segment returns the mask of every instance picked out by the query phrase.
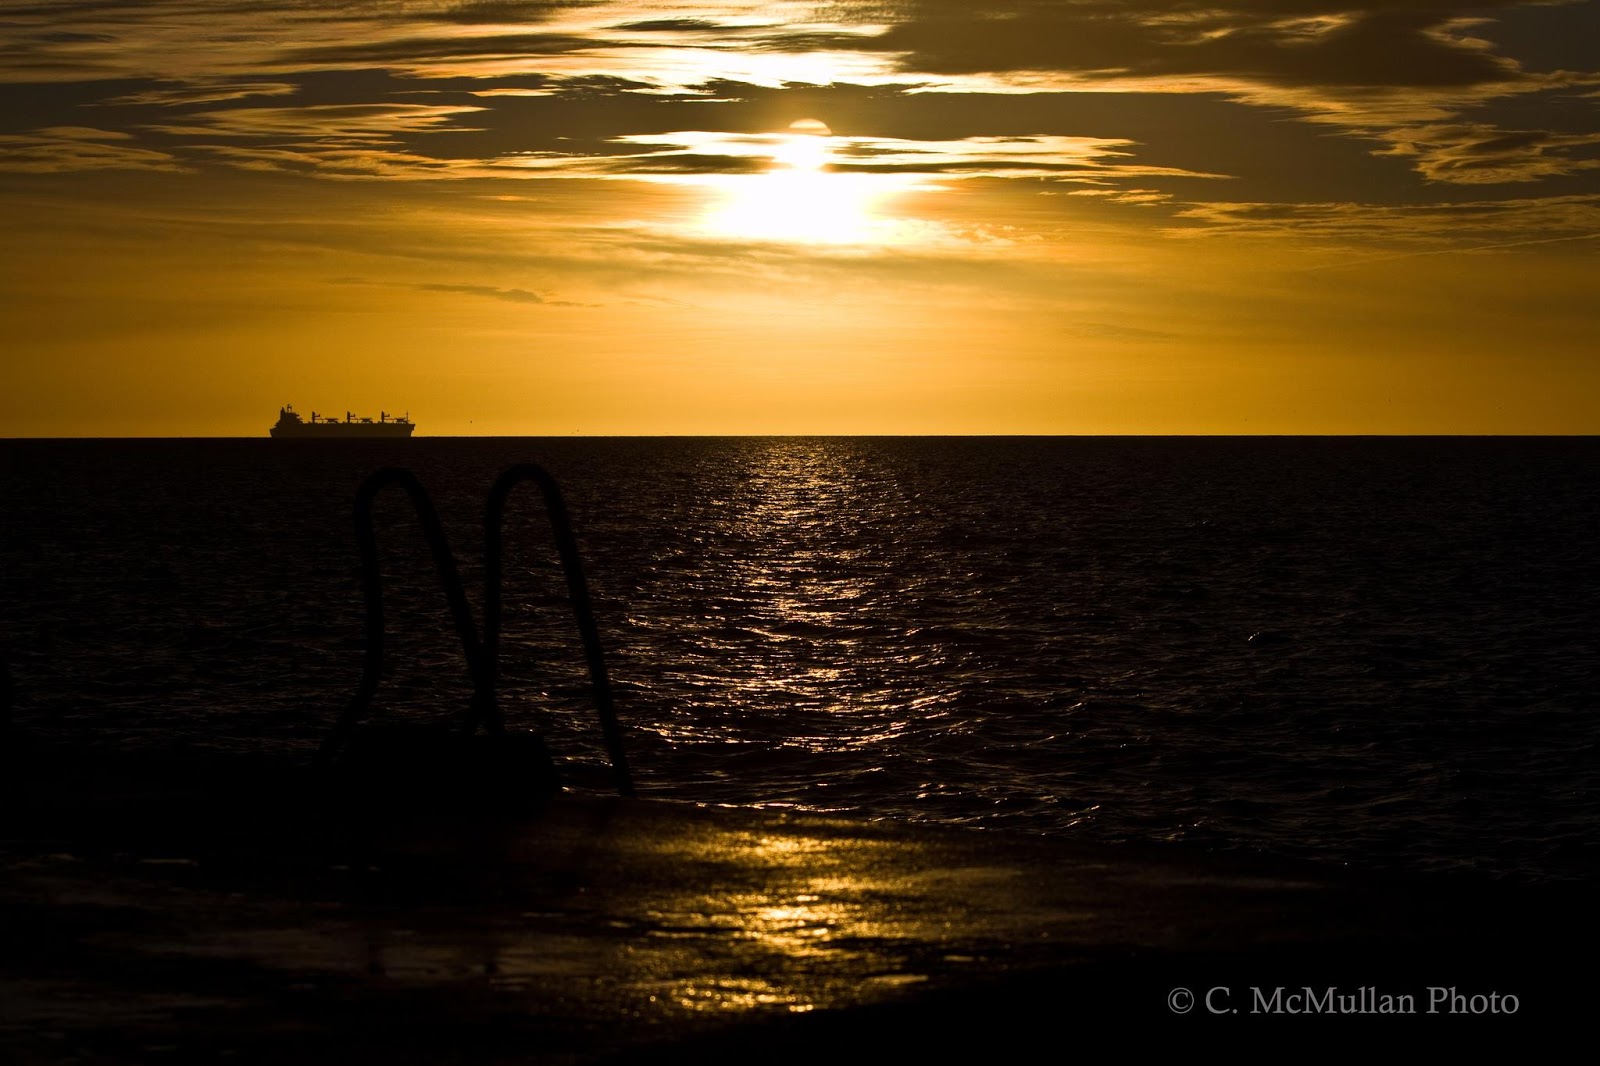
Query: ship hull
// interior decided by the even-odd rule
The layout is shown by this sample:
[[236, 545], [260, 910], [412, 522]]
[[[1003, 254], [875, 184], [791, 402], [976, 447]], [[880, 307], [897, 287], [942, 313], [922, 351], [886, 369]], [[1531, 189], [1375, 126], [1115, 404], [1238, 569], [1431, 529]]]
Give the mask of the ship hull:
[[272, 427], [270, 433], [273, 438], [284, 439], [334, 440], [394, 440], [410, 438], [415, 428], [414, 424], [390, 422], [370, 423], [319, 422], [294, 425], [281, 425]]

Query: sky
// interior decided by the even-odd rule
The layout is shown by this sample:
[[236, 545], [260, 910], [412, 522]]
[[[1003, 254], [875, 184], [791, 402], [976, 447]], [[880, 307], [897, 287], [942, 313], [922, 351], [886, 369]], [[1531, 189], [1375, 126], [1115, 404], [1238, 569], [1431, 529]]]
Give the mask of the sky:
[[963, 434], [1600, 433], [1600, 2], [1397, 0], [923, 0], [682, 4], [633, 0], [0, 0], [0, 436], [264, 436], [282, 404], [328, 413], [410, 412], [419, 434]]

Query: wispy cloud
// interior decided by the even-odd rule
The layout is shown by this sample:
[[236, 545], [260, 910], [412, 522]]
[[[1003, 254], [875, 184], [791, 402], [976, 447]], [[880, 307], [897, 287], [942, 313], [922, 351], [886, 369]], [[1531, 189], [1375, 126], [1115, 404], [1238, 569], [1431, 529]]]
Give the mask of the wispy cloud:
[[481, 177], [486, 175], [485, 168], [475, 160], [448, 160], [383, 146], [355, 147], [309, 144], [280, 147], [215, 144], [195, 144], [189, 150], [205, 159], [231, 167], [249, 171], [291, 173], [334, 179], [425, 181]]
[[522, 288], [501, 288], [479, 285], [427, 283], [414, 286], [419, 290], [426, 291], [482, 296], [517, 303], [540, 304], [548, 302], [542, 295]]
[[783, 171], [797, 144], [814, 152], [818, 171], [837, 174], [890, 175], [956, 180], [975, 177], [1103, 181], [1140, 177], [1218, 178], [1222, 175], [1130, 163], [1132, 142], [1125, 139], [1040, 135], [1005, 137], [985, 136], [939, 141], [898, 138], [725, 133], [712, 131], [677, 131], [658, 134], [631, 134], [609, 138], [593, 152], [533, 151], [500, 158], [497, 163], [542, 173], [594, 176], [753, 175]]
[[18, 135], [0, 135], [0, 171], [19, 173], [62, 173], [76, 171], [114, 170], [177, 171], [183, 168], [176, 158], [168, 153], [129, 144], [130, 137], [127, 133], [82, 127], [53, 127]]
[[200, 81], [192, 83], [180, 83], [150, 88], [127, 94], [108, 98], [103, 103], [107, 105], [143, 105], [184, 106], [229, 101], [262, 96], [284, 96], [296, 94], [298, 87], [291, 82], [227, 82]]
[[1377, 153], [1416, 159], [1416, 169], [1429, 180], [1461, 184], [1490, 184], [1534, 181], [1600, 167], [1600, 158], [1574, 156], [1571, 151], [1600, 144], [1600, 132], [1575, 134], [1540, 130], [1505, 130], [1482, 124], [1442, 124], [1399, 128], [1385, 134], [1393, 147]]
[[428, 132], [459, 131], [468, 128], [457, 124], [458, 117], [486, 110], [480, 107], [387, 103], [322, 105], [292, 108], [256, 107], [204, 111], [187, 116], [181, 124], [156, 124], [149, 127], [167, 134], [266, 138], [307, 137], [340, 142], [391, 142], [400, 134]]
[[1194, 228], [1169, 230], [1170, 235], [1188, 237], [1251, 236], [1345, 243], [1378, 241], [1422, 247], [1508, 247], [1515, 243], [1586, 238], [1600, 229], [1600, 193], [1570, 196], [1398, 205], [1347, 202], [1301, 203], [1204, 203], [1188, 205], [1176, 212], [1176, 218], [1201, 224]]

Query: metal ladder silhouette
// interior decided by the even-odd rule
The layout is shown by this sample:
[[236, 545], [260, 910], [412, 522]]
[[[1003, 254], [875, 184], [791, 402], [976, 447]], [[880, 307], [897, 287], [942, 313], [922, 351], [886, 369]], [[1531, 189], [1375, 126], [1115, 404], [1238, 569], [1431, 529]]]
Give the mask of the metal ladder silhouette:
[[503, 606], [502, 588], [505, 513], [512, 491], [525, 481], [535, 482], [542, 495], [588, 665], [593, 697], [618, 794], [631, 797], [634, 793], [591, 602], [565, 502], [556, 480], [540, 466], [519, 463], [502, 473], [490, 490], [485, 511], [484, 572], [484, 631], [480, 641], [454, 557], [430, 495], [409, 469], [385, 468], [367, 477], [356, 494], [355, 517], [365, 610], [365, 648], [362, 676], [353, 698], [322, 743], [317, 756], [318, 767], [328, 771], [345, 755], [378, 687], [383, 669], [385, 639], [382, 584], [373, 518], [373, 503], [386, 488], [399, 487], [409, 495], [433, 557], [472, 682], [472, 697], [459, 736], [470, 738], [481, 724], [492, 739], [507, 736], [497, 697]]

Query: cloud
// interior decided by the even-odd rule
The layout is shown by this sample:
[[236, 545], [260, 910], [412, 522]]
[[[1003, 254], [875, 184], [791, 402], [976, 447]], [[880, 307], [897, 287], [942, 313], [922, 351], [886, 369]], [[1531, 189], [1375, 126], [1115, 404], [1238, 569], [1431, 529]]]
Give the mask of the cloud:
[[63, 173], [76, 171], [133, 170], [174, 172], [184, 169], [176, 158], [168, 153], [122, 143], [130, 138], [124, 133], [79, 127], [53, 127], [19, 135], [0, 135], [0, 171], [16, 173]]
[[543, 20], [564, 11], [577, 10], [597, 6], [596, 0], [435, 0], [435, 2], [409, 5], [416, 18], [468, 24], [505, 25], [520, 25]]
[[537, 88], [524, 86], [468, 90], [472, 96], [485, 98], [504, 97], [548, 97], [556, 95], [558, 91], [554, 86]]
[[[1341, 148], [1316, 145], [1318, 159], [1346, 153], [1336, 173], [1390, 186], [1401, 199], [1427, 184], [1482, 185], [1589, 179], [1596, 169], [1592, 110], [1572, 122], [1545, 118], [1600, 80], [1593, 70], [1561, 71], [1495, 41], [1527, 41], [1504, 27], [1517, 20], [1557, 20], [1570, 8], [1532, 0], [1148, 0], [857, 0], [825, 5], [747, 0], [680, 6], [636, 0], [412, 0], [406, 4], [304, 0], [152, 0], [136, 5], [97, 0], [0, 0], [0, 86], [63, 82], [58, 92], [15, 92], [8, 107], [26, 119], [9, 132], [9, 169], [173, 169], [210, 163], [336, 178], [660, 178], [754, 174], [770, 167], [770, 130], [806, 114], [789, 101], [810, 99], [838, 107], [831, 171], [955, 181], [971, 177], [1116, 182], [1100, 201], [1146, 207], [1173, 200], [1172, 180], [1287, 172], [1271, 160], [1272, 144], [1306, 145], [1256, 120], [1257, 139], [1214, 128], [1212, 141], [1172, 125], [1178, 99], [1235, 101], [1259, 114], [1340, 135]], [[77, 139], [58, 131], [93, 127], [119, 135]], [[1126, 100], [1127, 107], [1089, 107], [1068, 98]], [[903, 102], [935, 93], [944, 101], [919, 111]], [[1396, 177], [1403, 166], [1415, 173], [1406, 192]]]
[[483, 296], [518, 303], [527, 303], [542, 304], [548, 302], [544, 297], [537, 293], [522, 288], [500, 288], [479, 285], [426, 283], [412, 286], [420, 290], [447, 293], [454, 293]]
[[589, 37], [543, 33], [498, 33], [475, 36], [421, 36], [371, 41], [360, 40], [301, 47], [274, 57], [274, 63], [290, 68], [371, 67], [408, 71], [448, 69], [451, 73], [472, 74], [480, 61], [513, 62], [528, 71], [536, 71], [540, 60], [593, 48], [596, 42]]
[[1297, 203], [1194, 203], [1175, 212], [1176, 219], [1198, 224], [1190, 228], [1173, 228], [1166, 232], [1175, 237], [1285, 237], [1308, 243], [1377, 243], [1416, 250], [1507, 247], [1528, 242], [1590, 239], [1600, 230], [1600, 194], [1402, 205], [1349, 202]]
[[188, 147], [190, 151], [219, 164], [246, 171], [297, 173], [333, 179], [378, 180], [436, 180], [499, 176], [499, 172], [475, 160], [448, 160], [379, 145], [347, 147], [313, 144], [278, 146], [254, 146], [198, 144]]
[[619, 30], [637, 32], [690, 33], [695, 32], [715, 32], [734, 29], [723, 24], [700, 18], [683, 17], [685, 18], [659, 18], [619, 24], [613, 28]]
[[[893, 21], [881, 33], [859, 39], [858, 47], [882, 51], [905, 76], [929, 79], [925, 92], [1084, 90], [1181, 93], [1218, 92], [1251, 105], [1293, 110], [1312, 122], [1336, 126], [1383, 143], [1385, 155], [1415, 155], [1417, 170], [1429, 180], [1469, 183], [1538, 178], [1588, 167], [1554, 161], [1560, 150], [1579, 142], [1546, 138], [1503, 153], [1493, 166], [1477, 166], [1460, 151], [1412, 151], [1401, 127], [1445, 122], [1490, 100], [1595, 83], [1594, 71], [1535, 71], [1496, 51], [1489, 19], [1462, 16], [1465, 5], [1446, 2], [1322, 2], [1318, 0], [1221, 0], [1215, 3], [1006, 0], [976, 10], [947, 0], [914, 0], [878, 9], [879, 16]], [[1505, 0], [1474, 6], [1473, 11], [1527, 7], [1532, 4]]]
[[1460, 184], [1484, 184], [1534, 181], [1600, 167], [1600, 159], [1571, 157], [1568, 150], [1600, 144], [1600, 133], [1571, 134], [1540, 130], [1505, 130], [1483, 124], [1443, 124], [1399, 128], [1384, 135], [1394, 146], [1376, 154], [1416, 158], [1416, 169], [1429, 180]]
[[[398, 142], [399, 134], [432, 134], [458, 114], [479, 109], [453, 106], [377, 105], [230, 110], [202, 113], [194, 126], [154, 126], [169, 135], [195, 137], [222, 134], [236, 140], [271, 137], [270, 144], [195, 143], [188, 150], [237, 168], [299, 172], [338, 178], [633, 178], [653, 180], [691, 180], [704, 176], [752, 176], [785, 171], [795, 134], [689, 130], [560, 141], [563, 147], [443, 158]], [[1036, 134], [1020, 136], [978, 136], [943, 140], [805, 135], [806, 144], [816, 146], [818, 173], [956, 181], [973, 178], [1070, 180], [1103, 183], [1155, 178], [1221, 178], [1225, 175], [1138, 163], [1132, 156], [1137, 147], [1127, 139]], [[1147, 189], [1117, 202], [1152, 202], [1157, 197]]]
[[[224, 80], [247, 74], [289, 76], [336, 69], [383, 69], [415, 76], [443, 77], [555, 73], [608, 75], [681, 91], [703, 80], [749, 74], [752, 52], [814, 52], [825, 45], [843, 51], [876, 29], [816, 20], [806, 4], [737, 2], [712, 5], [704, 17], [661, 19], [659, 6], [635, 2], [457, 4], [442, 0], [327, 4], [308, 0], [221, 0], [199, 5], [190, 0], [149, 0], [138, 5], [65, 1], [51, 4], [0, 0], [0, 81], [70, 81], [87, 79]], [[857, 52], [856, 67], [886, 72], [889, 62]]]
[[1136, 188], [1126, 189], [1091, 188], [1070, 191], [1067, 195], [1078, 197], [1093, 197], [1111, 203], [1150, 207], [1171, 202], [1174, 198], [1172, 194], [1156, 190]]
[[401, 134], [425, 132], [460, 131], [468, 128], [454, 124], [457, 117], [486, 110], [476, 106], [377, 103], [369, 104], [316, 105], [296, 108], [249, 107], [212, 110], [187, 116], [182, 124], [157, 124], [149, 127], [168, 134], [184, 136], [199, 135], [241, 137], [309, 137], [342, 142], [388, 142]]
[[956, 140], [924, 141], [900, 138], [845, 138], [835, 154], [831, 169], [842, 172], [881, 173], [916, 173], [947, 176], [1034, 177], [1092, 176], [1096, 179], [1160, 176], [1194, 178], [1220, 178], [1224, 175], [1125, 163], [1133, 154], [1134, 142], [1125, 138], [1073, 137], [1041, 134], [1024, 136], [976, 136]]
[[1492, 54], [1486, 42], [1464, 35], [1470, 24], [1453, 16], [1457, 5], [1395, 4], [1252, 3], [1235, 0], [1206, 5], [1096, 0], [1067, 4], [1029, 0], [1002, 0], [975, 13], [967, 6], [925, 0], [895, 7], [899, 20], [871, 40], [871, 47], [898, 54], [901, 70], [926, 74], [1002, 74], [1029, 71], [1091, 76], [1098, 74], [1153, 80], [1189, 76], [1272, 85], [1409, 89], [1466, 86], [1513, 81], [1523, 76], [1514, 61]]
[[71, 126], [45, 127], [34, 132], [47, 139], [78, 141], [133, 140], [133, 135], [123, 131], [110, 131], [91, 127]]
[[177, 106], [229, 101], [259, 96], [283, 96], [296, 94], [298, 86], [288, 82], [221, 82], [199, 81], [147, 89], [106, 99], [103, 103], [107, 105], [148, 105]]
[[[940, 141], [876, 137], [805, 136], [815, 147], [818, 172], [841, 174], [919, 176], [946, 178], [1065, 178], [1081, 176], [1100, 180], [1155, 176], [1217, 179], [1220, 175], [1126, 163], [1132, 142], [1125, 139], [1035, 135], [1010, 137], [982, 136]], [[711, 131], [680, 131], [658, 134], [608, 137], [602, 150], [588, 153], [541, 151], [503, 157], [498, 163], [553, 174], [606, 175], [757, 174], [788, 169], [784, 158], [797, 138], [788, 134], [742, 134]]]

